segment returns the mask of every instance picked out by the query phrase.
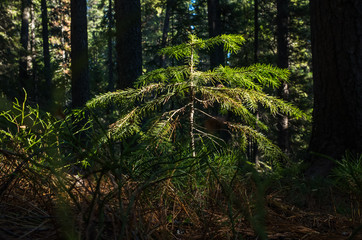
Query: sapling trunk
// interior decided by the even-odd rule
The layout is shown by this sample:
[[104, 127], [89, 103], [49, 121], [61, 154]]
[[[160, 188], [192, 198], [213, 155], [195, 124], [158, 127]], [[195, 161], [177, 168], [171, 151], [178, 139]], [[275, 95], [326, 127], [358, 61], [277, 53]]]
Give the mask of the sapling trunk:
[[194, 130], [194, 104], [193, 99], [191, 103], [190, 114], [190, 134], [191, 142], [192, 156], [195, 157], [196, 157], [195, 146], [195, 142], [193, 130]]
[[193, 67], [194, 61], [194, 57], [193, 52], [191, 47], [190, 69], [190, 118], [189, 116], [190, 124], [190, 135], [191, 143], [192, 157], [196, 157], [195, 145], [194, 130], [194, 116], [195, 112], [194, 103], [195, 99], [194, 84], [193, 79], [194, 65]]

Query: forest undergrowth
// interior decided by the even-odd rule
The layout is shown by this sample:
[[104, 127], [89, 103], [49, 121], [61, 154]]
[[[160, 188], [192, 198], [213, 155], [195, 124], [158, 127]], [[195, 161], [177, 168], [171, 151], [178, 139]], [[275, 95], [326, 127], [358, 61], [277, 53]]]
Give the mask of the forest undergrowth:
[[[59, 120], [24, 103], [15, 102], [11, 111], [2, 113], [2, 122], [7, 124], [7, 129], [2, 131], [0, 173], [1, 184], [0, 191], [0, 239], [7, 239], [361, 239], [361, 158], [348, 153], [336, 168], [331, 177], [322, 179], [306, 179], [303, 174], [305, 166], [297, 162], [283, 160], [283, 164], [257, 166], [249, 160], [243, 151], [232, 150], [206, 151], [196, 157], [185, 154], [184, 149], [162, 152], [157, 151], [169, 147], [160, 145], [154, 149], [147, 149], [148, 145], [136, 144], [140, 137], [135, 135], [120, 143], [106, 136], [107, 131], [100, 123], [103, 119], [93, 119], [82, 111], [74, 112], [65, 119]], [[79, 123], [85, 124], [79, 129]]]
[[307, 181], [300, 175], [277, 175], [257, 172], [253, 168], [245, 166], [249, 171], [241, 171], [233, 178], [218, 179], [208, 170], [199, 178], [188, 175], [147, 181], [134, 179], [126, 175], [115, 176], [113, 170], [101, 168], [90, 171], [81, 176], [64, 172], [56, 173], [46, 168], [34, 169], [37, 164], [31, 158], [25, 159], [13, 153], [2, 151], [1, 172], [1, 216], [0, 225], [1, 239], [360, 239], [361, 233], [358, 229], [361, 223], [360, 205], [361, 197], [339, 188], [334, 180]]
[[283, 81], [288, 81], [289, 72], [269, 65], [258, 64], [243, 68], [219, 67], [209, 71], [198, 70], [199, 52], [210, 50], [214, 45], [223, 45], [226, 52], [237, 52], [244, 39], [238, 35], [224, 35], [205, 40], [189, 35], [189, 41], [181, 45], [166, 48], [160, 53], [169, 55], [184, 65], [158, 69], [142, 75], [133, 88], [102, 94], [89, 101], [84, 109], [66, 112], [64, 118], [59, 119], [28, 104], [26, 92], [23, 102], [17, 100], [13, 103], [11, 109], [0, 113], [0, 239], [217, 239], [295, 239], [306, 240], [361, 239], [362, 179], [362, 157], [347, 152], [343, 159], [336, 162], [335, 170], [329, 177], [317, 179], [306, 178], [303, 173], [307, 166], [301, 164], [306, 159], [296, 159], [283, 153], [267, 136], [271, 123], [270, 118], [283, 114], [295, 119], [308, 118], [303, 112], [289, 103], [265, 93], [265, 88], [277, 89]]

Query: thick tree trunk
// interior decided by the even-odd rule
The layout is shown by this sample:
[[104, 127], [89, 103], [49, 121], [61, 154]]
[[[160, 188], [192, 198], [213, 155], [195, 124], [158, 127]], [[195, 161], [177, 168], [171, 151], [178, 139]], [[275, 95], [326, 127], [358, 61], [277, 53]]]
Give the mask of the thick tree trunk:
[[[166, 47], [168, 34], [170, 29], [170, 21], [171, 13], [175, 3], [175, 0], [167, 0], [166, 7], [165, 17], [164, 21], [162, 38], [161, 43], [161, 49]], [[165, 67], [166, 60], [165, 55], [162, 55], [160, 58], [160, 65], [161, 67]]]
[[339, 160], [346, 150], [354, 152], [362, 153], [362, 0], [319, 0], [311, 2], [312, 45], [314, 84], [314, 106], [312, 135], [310, 144], [311, 158], [311, 167], [307, 173], [309, 175], [324, 175], [328, 174], [333, 166], [333, 162], [322, 156], [316, 154], [322, 154]]
[[[21, 18], [22, 16], [21, 26], [20, 41], [22, 48], [20, 53], [19, 66], [19, 75], [20, 87], [25, 89], [27, 92], [29, 89], [29, 72], [28, 74], [29, 66], [28, 60], [29, 48], [29, 29], [30, 11], [31, 1], [29, 0], [22, 0], [21, 3]], [[22, 91], [20, 88], [20, 93], [22, 96]]]
[[48, 101], [51, 99], [52, 91], [51, 69], [50, 64], [50, 60], [49, 39], [48, 22], [47, 1], [45, 0], [41, 0], [41, 7], [42, 27], [42, 38], [43, 44], [44, 66], [43, 73], [44, 71], [45, 84], [46, 90], [44, 94], [45, 99]]
[[71, 56], [72, 88], [71, 92], [72, 94], [72, 107], [75, 108], [83, 107], [89, 98], [89, 81], [88, 58], [87, 16], [87, 0], [71, 0]]
[[30, 87], [31, 91], [31, 95], [30, 97], [37, 103], [39, 103], [39, 85], [37, 72], [36, 53], [36, 45], [35, 40], [36, 42], [35, 30], [36, 24], [35, 17], [34, 6], [32, 3], [31, 8], [31, 22], [30, 27], [31, 31], [30, 44], [30, 49], [29, 62], [31, 62], [31, 84], [32, 86]]
[[[258, 63], [259, 59], [259, 10], [259, 0], [255, 0], [254, 3], [254, 63]], [[258, 143], [254, 140], [250, 140], [249, 144], [250, 152], [250, 158], [258, 167], [259, 165], [259, 154]], [[257, 109], [256, 114], [256, 119], [259, 120], [259, 113]], [[257, 124], [256, 123], [256, 128], [258, 128]]]
[[109, 0], [108, 3], [108, 47], [108, 91], [114, 91], [114, 86], [113, 67], [113, 46], [112, 42], [113, 36], [112, 38], [113, 19], [112, 0]]
[[142, 73], [142, 49], [141, 26], [141, 13], [140, 0], [116, 0], [115, 3], [116, 33], [117, 64], [118, 81], [116, 85], [118, 89], [124, 89], [132, 86], [134, 82]]
[[259, 54], [259, 18], [259, 0], [254, 0], [254, 63], [256, 63], [258, 62]]
[[[209, 0], [207, 1], [208, 5], [208, 17], [209, 33], [209, 37], [211, 38], [222, 34], [221, 17], [221, 11], [220, 7], [219, 0]], [[219, 66], [220, 65], [224, 65], [225, 59], [224, 57], [223, 46], [217, 46], [211, 51], [210, 58], [210, 67], [211, 69]]]
[[[65, 0], [57, 0], [60, 7], [60, 29], [61, 53], [62, 65], [61, 63], [62, 75], [62, 80], [59, 87], [56, 88], [54, 92], [54, 100], [60, 105], [55, 108], [61, 108], [66, 105], [66, 101], [67, 85], [67, 81], [70, 77], [71, 80], [71, 70], [69, 73], [69, 68], [71, 68], [70, 62], [71, 60], [71, 48], [69, 54], [69, 50], [66, 46], [71, 38], [71, 32], [67, 31], [67, 29], [71, 28], [71, 21], [69, 24], [69, 13], [71, 10]], [[71, 46], [71, 43], [68, 44]]]
[[[289, 0], [277, 0], [277, 66], [280, 68], [288, 68], [288, 27], [289, 9], [288, 11]], [[290, 148], [289, 125], [289, 120], [287, 116], [284, 115], [279, 117], [278, 122], [278, 144], [283, 152], [288, 153]], [[278, 92], [279, 97], [287, 101], [289, 96], [289, 87], [287, 83], [283, 82]]]

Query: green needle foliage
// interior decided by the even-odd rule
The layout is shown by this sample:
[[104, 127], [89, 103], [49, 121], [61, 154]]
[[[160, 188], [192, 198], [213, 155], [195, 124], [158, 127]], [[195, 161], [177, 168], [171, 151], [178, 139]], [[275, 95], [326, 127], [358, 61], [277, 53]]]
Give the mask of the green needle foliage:
[[[205, 151], [209, 152], [230, 146], [245, 150], [249, 140], [257, 141], [259, 149], [268, 157], [279, 158], [282, 154], [279, 148], [274, 145], [261, 131], [269, 130], [266, 125], [255, 117], [255, 111], [268, 110], [271, 115], [283, 114], [297, 118], [302, 117], [303, 113], [299, 109], [284, 101], [263, 92], [264, 87], [278, 88], [282, 81], [288, 81], [289, 71], [268, 65], [257, 64], [249, 67], [235, 68], [221, 66], [209, 71], [201, 71], [197, 68], [199, 61], [199, 51], [206, 51], [217, 45], [223, 45], [226, 52], [233, 53], [237, 52], [245, 40], [241, 35], [223, 35], [206, 40], [198, 38], [194, 35], [190, 35], [188, 42], [175, 46], [164, 48], [160, 53], [184, 61], [184, 65], [175, 67], [161, 68], [145, 74], [138, 79], [134, 88], [106, 93], [95, 98], [88, 102], [87, 107], [91, 109], [95, 109], [113, 104], [119, 104], [121, 116], [118, 121], [109, 126], [109, 136], [122, 140], [136, 133], [141, 135], [142, 140], [149, 142], [148, 149], [157, 149], [157, 151], [170, 151], [178, 144], [186, 147], [189, 155], [193, 157], [200, 156]], [[222, 129], [229, 133], [233, 140], [223, 138], [219, 133], [206, 128], [204, 122], [208, 120], [216, 120], [222, 125]]]

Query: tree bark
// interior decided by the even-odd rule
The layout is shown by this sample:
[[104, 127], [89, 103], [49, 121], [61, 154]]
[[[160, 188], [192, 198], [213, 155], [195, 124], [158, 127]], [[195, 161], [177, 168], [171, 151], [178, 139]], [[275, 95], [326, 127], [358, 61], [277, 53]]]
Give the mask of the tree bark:
[[75, 108], [83, 107], [89, 98], [89, 81], [88, 58], [88, 47], [87, 24], [87, 0], [71, 0], [71, 70], [72, 78], [71, 82], [72, 84], [71, 89], [72, 99], [72, 107]]
[[[58, 3], [58, 11], [60, 15], [60, 19], [56, 23], [60, 25], [60, 36], [61, 47], [60, 45], [62, 64], [61, 63], [62, 76], [62, 80], [59, 87], [56, 88], [54, 92], [54, 99], [57, 104], [56, 108], [61, 108], [66, 105], [66, 101], [67, 87], [67, 80], [72, 78], [70, 68], [71, 70], [71, 31], [67, 30], [71, 28], [71, 9], [67, 1], [70, 0], [58, 0], [57, 5]], [[68, 20], [70, 15], [70, 21]], [[70, 47], [70, 51], [69, 49], [68, 45]]]
[[[280, 68], [289, 68], [288, 57], [288, 36], [289, 4], [289, 0], [277, 0], [277, 66]], [[289, 125], [289, 120], [288, 116], [283, 115], [278, 118], [278, 144], [281, 149], [284, 153], [288, 153], [290, 148]], [[282, 82], [282, 84], [278, 91], [278, 96], [287, 102], [289, 95], [289, 87], [286, 82]]]
[[[208, 18], [209, 32], [209, 36], [210, 38], [215, 37], [222, 34], [221, 17], [221, 11], [220, 7], [219, 0], [209, 0], [207, 1], [208, 5]], [[223, 50], [223, 46], [217, 46], [211, 51], [210, 56], [210, 68], [212, 69], [219, 66], [220, 65], [224, 65], [225, 63], [224, 53]]]
[[348, 150], [358, 153], [362, 153], [362, 1], [358, 0], [320, 0], [311, 2], [312, 49], [313, 59], [314, 97], [313, 125], [310, 145], [311, 157], [311, 166], [307, 174], [312, 176], [319, 175], [327, 175], [334, 165], [332, 161], [327, 158], [316, 154], [322, 154], [338, 160]]
[[259, 0], [254, 0], [254, 63], [257, 63], [259, 59], [259, 27]]
[[37, 103], [39, 103], [39, 85], [37, 72], [36, 53], [36, 42], [35, 44], [36, 39], [35, 32], [36, 22], [34, 9], [34, 5], [32, 3], [31, 8], [31, 22], [30, 27], [31, 31], [30, 38], [30, 53], [31, 53], [28, 57], [31, 64], [31, 92], [30, 91], [31, 96], [30, 97]]
[[[21, 3], [21, 19], [22, 17], [21, 24], [20, 41], [22, 48], [20, 53], [19, 66], [19, 77], [20, 87], [25, 89], [27, 92], [29, 89], [29, 72], [28, 74], [29, 66], [28, 62], [29, 46], [29, 29], [30, 11], [31, 1], [29, 0], [22, 0]], [[18, 94], [22, 95], [22, 91], [20, 88], [20, 93]]]
[[[259, 23], [259, 0], [254, 0], [254, 63], [258, 63], [259, 59], [259, 28], [260, 30]], [[249, 149], [250, 158], [258, 167], [259, 165], [259, 154], [258, 143], [254, 140], [250, 140], [249, 145], [250, 151]], [[259, 114], [258, 109], [255, 114], [256, 116], [257, 122], [259, 119]], [[258, 126], [256, 122], [256, 128], [258, 131]]]
[[51, 98], [52, 92], [52, 86], [51, 73], [50, 60], [49, 39], [48, 22], [47, 1], [45, 0], [41, 0], [41, 8], [42, 28], [42, 37], [43, 45], [42, 43], [43, 49], [44, 65], [44, 69], [43, 69], [45, 81], [45, 86], [47, 90], [44, 94], [45, 99], [49, 101], [52, 97]]
[[134, 81], [142, 74], [142, 49], [141, 26], [141, 13], [140, 0], [115, 0], [116, 34], [117, 63], [118, 80], [116, 85], [118, 89], [124, 89], [133, 86]]
[[[175, 0], [167, 0], [166, 7], [165, 18], [164, 22], [162, 38], [161, 43], [161, 49], [166, 47], [168, 34], [170, 29], [170, 21], [171, 13], [175, 3]], [[160, 65], [161, 67], [165, 67], [166, 60], [165, 55], [162, 55], [160, 58]]]
[[112, 0], [109, 0], [108, 3], [108, 47], [108, 91], [114, 91], [114, 86], [113, 67], [113, 43], [112, 45], [113, 36], [112, 38], [113, 19]]
[[190, 141], [191, 139], [190, 145], [192, 153], [192, 157], [196, 157], [195, 137], [194, 133], [195, 127], [194, 117], [195, 113], [195, 96], [194, 73], [194, 58], [193, 49], [191, 49], [191, 53], [190, 70], [190, 113], [189, 117], [190, 125]]

